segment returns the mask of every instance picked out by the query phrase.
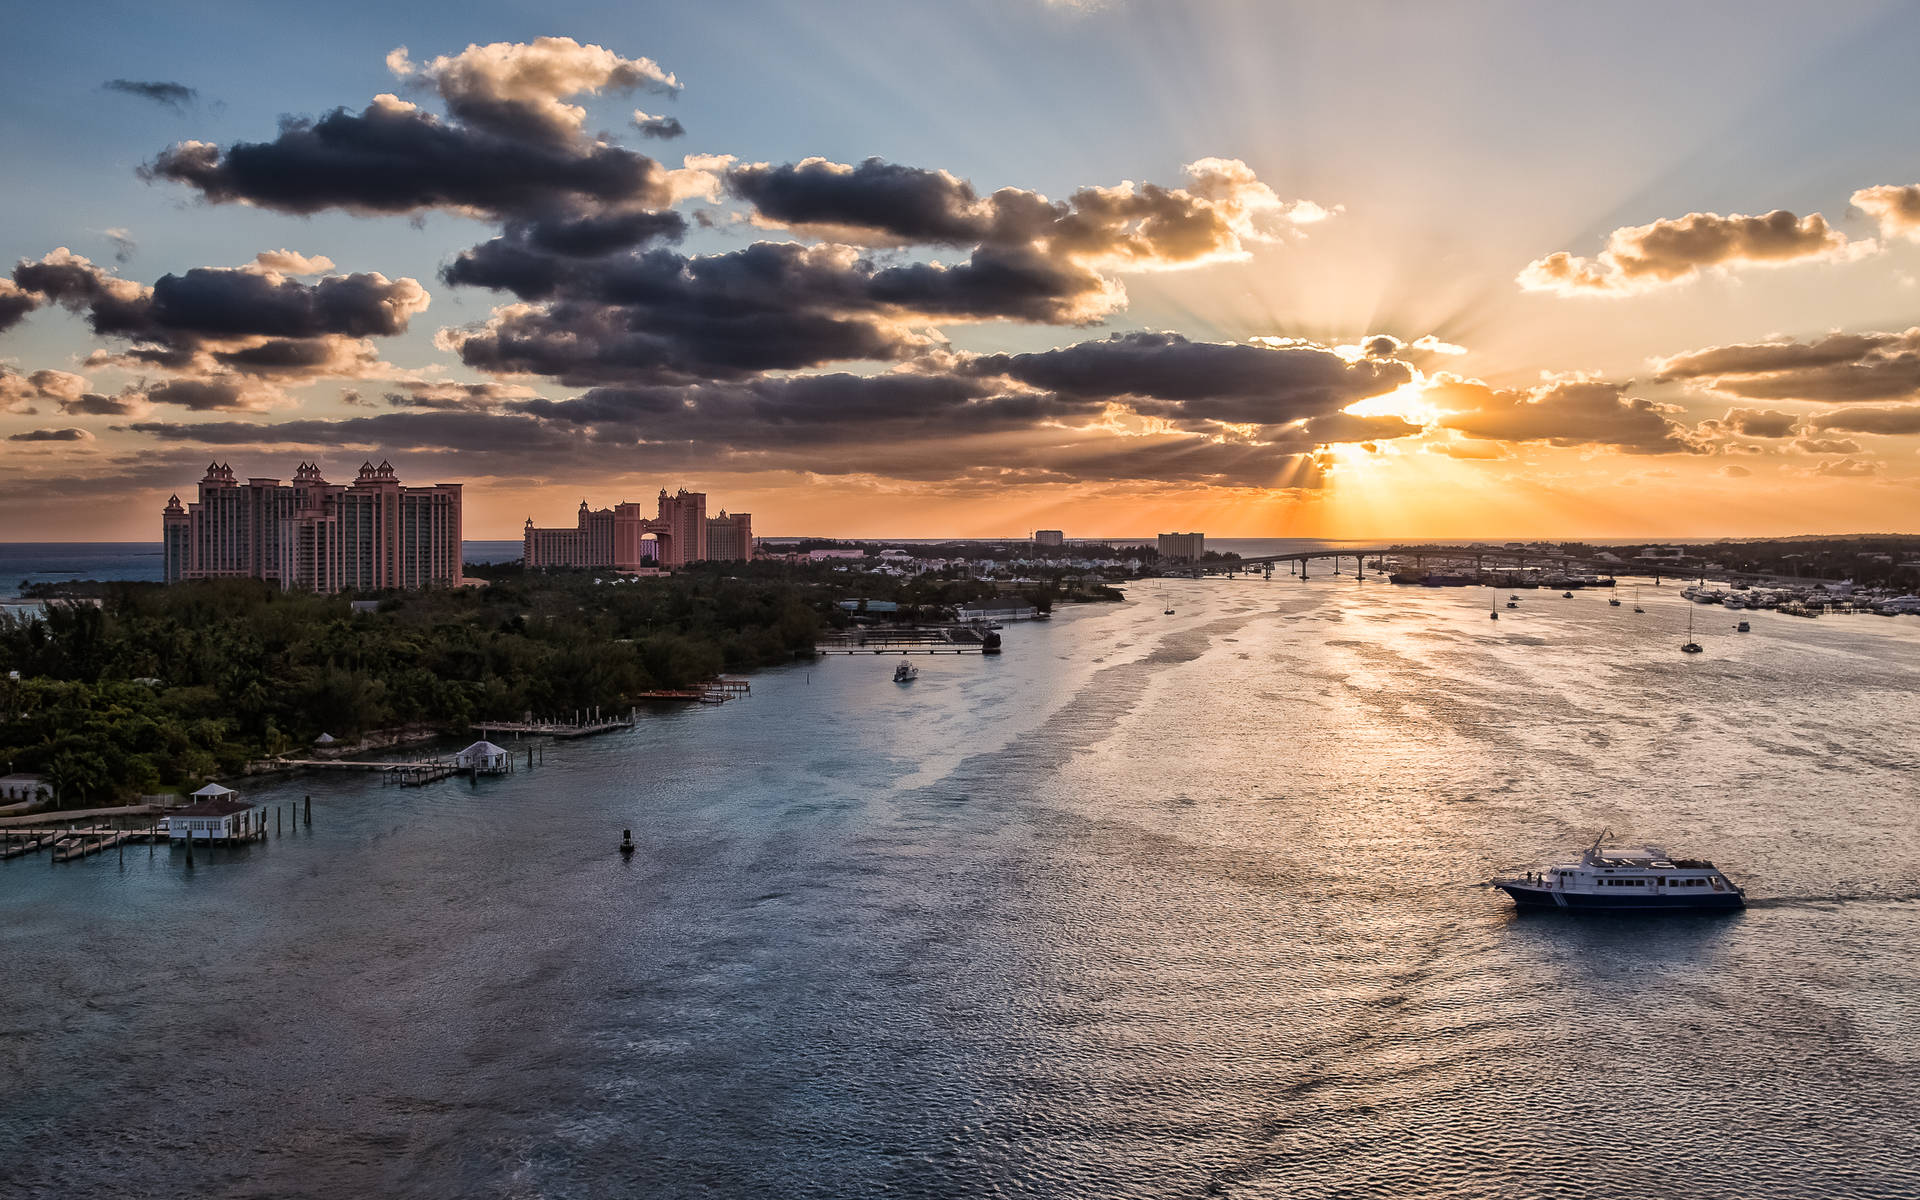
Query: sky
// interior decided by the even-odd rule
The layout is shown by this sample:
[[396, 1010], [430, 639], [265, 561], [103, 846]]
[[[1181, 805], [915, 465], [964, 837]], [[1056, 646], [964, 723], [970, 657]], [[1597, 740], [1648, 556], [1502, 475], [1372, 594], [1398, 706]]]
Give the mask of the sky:
[[1217, 537], [1698, 537], [1913, 531], [1920, 501], [1920, 8], [1891, 2], [1635, 4], [981, 0], [536, 4], [46, 5], [10, 16], [0, 65], [0, 540], [154, 540], [168, 495], [190, 500], [208, 463], [282, 480], [308, 460], [346, 482], [363, 461], [390, 460], [407, 483], [465, 482], [468, 538], [516, 538], [524, 521], [567, 525], [582, 498], [597, 507], [687, 486], [769, 535], [1016, 536], [1041, 527], [1094, 538], [1197, 528]]

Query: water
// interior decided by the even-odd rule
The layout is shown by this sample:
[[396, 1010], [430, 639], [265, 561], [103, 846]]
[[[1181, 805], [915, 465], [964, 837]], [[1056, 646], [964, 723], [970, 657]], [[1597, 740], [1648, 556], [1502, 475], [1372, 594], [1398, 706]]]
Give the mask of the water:
[[[0, 600], [17, 599], [26, 584], [100, 580], [159, 582], [165, 576], [160, 542], [122, 543], [80, 542], [72, 543], [0, 543]], [[464, 561], [478, 563], [518, 561], [524, 544], [516, 541], [463, 541]]]
[[[865, 1196], [1911, 1196], [1920, 1193], [1920, 836], [1912, 816], [1920, 620], [1754, 614], [1746, 636], [1719, 609], [1694, 610], [1706, 655], [1681, 656], [1687, 606], [1669, 589], [1642, 589], [1647, 614], [1540, 591], [1490, 623], [1485, 593], [1281, 579], [1145, 584], [1134, 603], [1072, 609], [1049, 623], [1008, 627], [1003, 657], [923, 659], [916, 683], [891, 684], [891, 660], [844, 658], [757, 675], [751, 700], [651, 716], [635, 731], [547, 749], [546, 765], [504, 779], [403, 791], [340, 775], [253, 788], [270, 805], [313, 795], [314, 827], [186, 869], [164, 849], [51, 868], [44, 857], [1, 864], [0, 1189], [10, 1195]], [[1715, 917], [1522, 916], [1480, 883], [1500, 867], [1568, 854], [1605, 827], [1712, 857], [1756, 898], [1747, 912]], [[630, 826], [644, 849], [626, 862], [613, 849]]]

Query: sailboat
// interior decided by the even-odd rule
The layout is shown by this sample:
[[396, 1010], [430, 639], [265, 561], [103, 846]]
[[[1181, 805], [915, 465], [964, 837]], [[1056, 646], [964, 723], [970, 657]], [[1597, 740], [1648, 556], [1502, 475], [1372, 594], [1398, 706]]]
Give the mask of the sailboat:
[[1491, 594], [1490, 618], [1494, 620], [1499, 619], [1497, 590]]
[[1638, 599], [1638, 586], [1635, 587], [1635, 598], [1634, 613], [1644, 613], [1644, 608], [1640, 606]]
[[1693, 614], [1690, 608], [1688, 615], [1689, 621], [1688, 640], [1681, 648], [1684, 653], [1694, 654], [1703, 653], [1703, 648], [1693, 640]]

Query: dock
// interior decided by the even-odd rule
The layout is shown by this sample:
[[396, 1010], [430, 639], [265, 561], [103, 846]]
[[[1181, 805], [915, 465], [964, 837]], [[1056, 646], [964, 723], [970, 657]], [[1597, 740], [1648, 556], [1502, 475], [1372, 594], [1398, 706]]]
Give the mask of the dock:
[[998, 647], [998, 635], [974, 625], [961, 624], [934, 626], [867, 627], [825, 633], [815, 644], [815, 652], [821, 654], [979, 654]]
[[750, 681], [734, 677], [722, 677], [682, 689], [656, 689], [640, 693], [640, 699], [651, 702], [672, 701], [703, 703], [713, 705], [721, 704], [730, 699], [751, 695]]
[[518, 722], [484, 722], [472, 724], [471, 729], [486, 739], [497, 733], [507, 733], [519, 736], [543, 736], [565, 741], [630, 728], [635, 724], [634, 715], [630, 712], [624, 716], [604, 718], [595, 713], [578, 715], [572, 722], [560, 720], [530, 720]]

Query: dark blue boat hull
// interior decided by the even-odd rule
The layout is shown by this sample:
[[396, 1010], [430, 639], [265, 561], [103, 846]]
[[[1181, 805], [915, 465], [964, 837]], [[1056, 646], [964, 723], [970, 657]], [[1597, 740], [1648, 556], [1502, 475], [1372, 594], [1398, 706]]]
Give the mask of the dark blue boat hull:
[[1744, 896], [1737, 892], [1709, 892], [1704, 895], [1673, 895], [1605, 896], [1567, 892], [1556, 893], [1546, 888], [1512, 884], [1498, 884], [1519, 906], [1559, 908], [1582, 911], [1622, 911], [1629, 912], [1738, 909], [1744, 907]]

